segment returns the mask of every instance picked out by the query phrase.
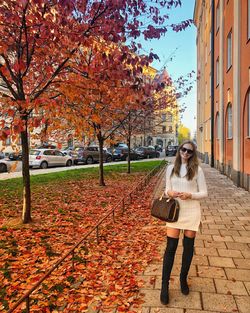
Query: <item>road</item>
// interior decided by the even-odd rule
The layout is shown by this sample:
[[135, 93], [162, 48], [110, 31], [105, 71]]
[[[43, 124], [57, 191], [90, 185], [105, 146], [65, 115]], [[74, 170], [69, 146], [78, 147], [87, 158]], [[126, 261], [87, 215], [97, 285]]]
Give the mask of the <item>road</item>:
[[[97, 167], [100, 165], [98, 164], [94, 164], [88, 165], [82, 164], [84, 165], [76, 165], [69, 167], [56, 167], [44, 169], [38, 169], [40, 168], [30, 170], [30, 175], [37, 175], [41, 174], [57, 172], [70, 170], [84, 168], [93, 167]], [[22, 177], [22, 162], [18, 161], [13, 161], [13, 165], [14, 169], [9, 173], [0, 173], [0, 180], [5, 180], [13, 178]], [[118, 161], [120, 162], [116, 162], [104, 163], [104, 166], [107, 166], [117, 164], [125, 164], [128, 162], [126, 161]], [[135, 162], [139, 162], [155, 160], [159, 160], [159, 158], [155, 158], [157, 159], [145, 159], [136, 161], [132, 161], [132, 163]], [[164, 153], [161, 153], [160, 159], [164, 159], [165, 158]], [[168, 157], [167, 160], [171, 161], [174, 157]]]

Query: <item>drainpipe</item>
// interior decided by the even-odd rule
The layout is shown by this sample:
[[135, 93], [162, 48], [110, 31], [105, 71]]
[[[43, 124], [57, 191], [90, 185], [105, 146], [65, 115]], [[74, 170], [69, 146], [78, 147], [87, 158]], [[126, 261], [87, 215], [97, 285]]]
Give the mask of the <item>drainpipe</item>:
[[215, 28], [214, 30], [215, 13], [214, 0], [212, 0], [211, 3], [211, 87], [210, 85], [211, 91], [211, 164], [210, 162], [211, 167], [214, 167], [214, 42]]

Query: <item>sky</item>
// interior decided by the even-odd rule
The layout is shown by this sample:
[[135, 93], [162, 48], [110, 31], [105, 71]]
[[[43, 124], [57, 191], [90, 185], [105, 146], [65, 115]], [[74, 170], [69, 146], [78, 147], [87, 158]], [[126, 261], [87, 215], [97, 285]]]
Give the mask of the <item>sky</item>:
[[[169, 30], [165, 36], [158, 40], [142, 41], [143, 49], [148, 52], [152, 49], [160, 58], [160, 62], [155, 60], [152, 65], [155, 68], [159, 70], [165, 66], [170, 76], [175, 79], [194, 70], [196, 73], [196, 27], [193, 25], [185, 30], [177, 33]], [[179, 100], [179, 104], [187, 107], [181, 120], [182, 124], [190, 129], [193, 135], [196, 128], [196, 83], [194, 83], [193, 88], [187, 96]], [[169, 24], [176, 23], [188, 19], [193, 19], [193, 16], [195, 0], [182, 0], [182, 6], [171, 10], [167, 11], [170, 15]], [[197, 77], [195, 73], [193, 77]]]

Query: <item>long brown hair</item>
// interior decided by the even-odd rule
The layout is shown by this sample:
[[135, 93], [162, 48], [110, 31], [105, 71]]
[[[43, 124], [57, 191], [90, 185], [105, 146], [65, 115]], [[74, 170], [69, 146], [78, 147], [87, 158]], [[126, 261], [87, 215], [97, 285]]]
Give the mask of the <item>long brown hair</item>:
[[171, 176], [175, 174], [176, 176], [180, 177], [180, 168], [182, 163], [180, 153], [181, 148], [186, 144], [190, 144], [191, 145], [193, 150], [193, 154], [190, 157], [187, 162], [187, 172], [186, 176], [187, 180], [192, 180], [198, 171], [199, 162], [198, 159], [196, 146], [193, 141], [187, 140], [188, 141], [184, 141], [178, 148], [175, 161], [173, 170]]

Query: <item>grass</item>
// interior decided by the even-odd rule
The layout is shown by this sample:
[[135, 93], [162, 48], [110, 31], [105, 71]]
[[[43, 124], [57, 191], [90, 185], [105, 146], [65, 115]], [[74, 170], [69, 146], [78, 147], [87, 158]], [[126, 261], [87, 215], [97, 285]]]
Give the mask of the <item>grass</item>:
[[[95, 167], [91, 168], [90, 167], [86, 168], [81, 168], [68, 171], [55, 172], [51, 173], [36, 175], [31, 176], [31, 188], [52, 183], [62, 183], [71, 180], [79, 180], [93, 178], [97, 178], [99, 173], [99, 168]], [[4, 194], [9, 194], [9, 196], [15, 195], [21, 195], [23, 186], [22, 182], [22, 178], [14, 178], [11, 179], [0, 181], [0, 188], [1, 192], [0, 197]], [[131, 163], [131, 173], [140, 172], [146, 172], [151, 170], [155, 167], [162, 161], [157, 160], [155, 161], [149, 161], [145, 162]], [[104, 175], [110, 176], [113, 173], [127, 173], [127, 164], [117, 164], [115, 165], [104, 166]]]

